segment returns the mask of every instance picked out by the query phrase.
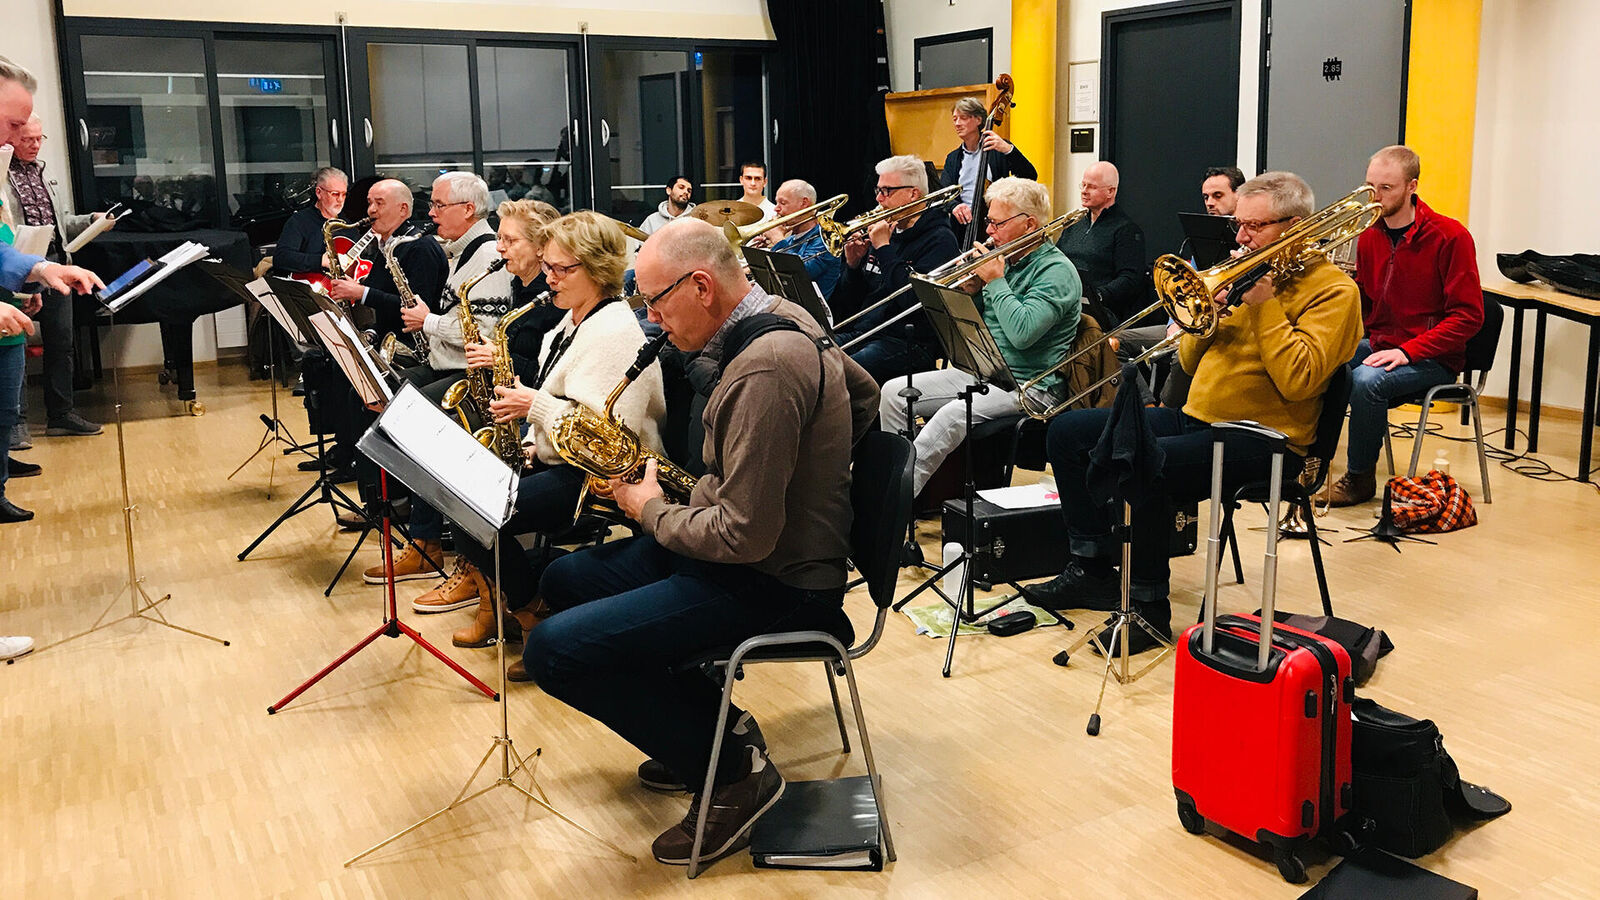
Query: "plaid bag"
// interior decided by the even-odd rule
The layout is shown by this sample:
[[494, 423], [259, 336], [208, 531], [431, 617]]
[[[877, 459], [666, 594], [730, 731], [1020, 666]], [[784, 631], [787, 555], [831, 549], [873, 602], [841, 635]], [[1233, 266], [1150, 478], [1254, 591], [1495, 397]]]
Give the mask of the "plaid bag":
[[1440, 533], [1462, 529], [1477, 524], [1477, 517], [1469, 495], [1452, 476], [1436, 471], [1430, 471], [1421, 477], [1394, 476], [1388, 483], [1393, 499], [1392, 515], [1395, 525], [1405, 532], [1416, 533]]

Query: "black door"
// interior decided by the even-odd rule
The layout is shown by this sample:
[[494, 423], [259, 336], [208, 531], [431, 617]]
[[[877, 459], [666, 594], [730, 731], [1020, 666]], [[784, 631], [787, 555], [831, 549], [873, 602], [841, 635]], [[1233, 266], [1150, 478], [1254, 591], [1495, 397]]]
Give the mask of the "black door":
[[1178, 250], [1183, 236], [1175, 214], [1180, 211], [1204, 211], [1199, 192], [1205, 167], [1236, 164], [1239, 78], [1240, 16], [1238, 0], [1172, 3], [1149, 9], [1105, 14], [1102, 59], [1102, 158], [1116, 164], [1121, 178], [1117, 203], [1145, 230], [1148, 259]]

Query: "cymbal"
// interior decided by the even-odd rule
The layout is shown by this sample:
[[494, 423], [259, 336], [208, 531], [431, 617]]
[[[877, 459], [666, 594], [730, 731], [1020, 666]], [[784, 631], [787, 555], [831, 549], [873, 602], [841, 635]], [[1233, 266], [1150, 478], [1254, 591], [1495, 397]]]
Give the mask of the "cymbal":
[[755, 223], [763, 219], [762, 207], [741, 201], [723, 201], [715, 203], [704, 203], [696, 206], [689, 211], [688, 215], [719, 227], [728, 224], [742, 226]]

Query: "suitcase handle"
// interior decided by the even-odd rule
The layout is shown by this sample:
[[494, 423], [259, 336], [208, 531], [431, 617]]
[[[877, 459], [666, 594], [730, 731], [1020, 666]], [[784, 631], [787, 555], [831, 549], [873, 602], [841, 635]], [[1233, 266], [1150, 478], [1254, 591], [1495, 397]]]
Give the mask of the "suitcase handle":
[[1272, 453], [1269, 481], [1269, 523], [1263, 573], [1260, 640], [1257, 657], [1257, 672], [1265, 672], [1269, 669], [1274, 625], [1278, 528], [1280, 512], [1283, 465], [1287, 444], [1286, 435], [1252, 420], [1212, 423], [1213, 457], [1212, 464], [1210, 526], [1207, 543], [1207, 569], [1202, 611], [1203, 624], [1201, 642], [1205, 655], [1213, 654], [1215, 642], [1216, 601], [1221, 538], [1224, 446], [1229, 435], [1265, 442]]
[[1284, 651], [1273, 647], [1267, 667], [1260, 667], [1253, 651], [1257, 650], [1256, 642], [1243, 635], [1228, 630], [1224, 630], [1217, 635], [1218, 640], [1212, 650], [1201, 652], [1202, 634], [1193, 632], [1190, 637], [1190, 654], [1204, 665], [1233, 678], [1254, 683], [1267, 684], [1273, 682], [1279, 667], [1286, 658]]

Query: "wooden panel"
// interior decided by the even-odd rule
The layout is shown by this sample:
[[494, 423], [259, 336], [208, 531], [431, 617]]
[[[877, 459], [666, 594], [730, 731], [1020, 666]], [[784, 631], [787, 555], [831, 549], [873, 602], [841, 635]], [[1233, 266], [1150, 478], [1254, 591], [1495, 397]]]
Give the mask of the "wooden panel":
[[[895, 155], [912, 154], [934, 163], [936, 168], [942, 168], [945, 156], [958, 145], [951, 124], [951, 111], [956, 101], [965, 96], [981, 96], [986, 107], [993, 103], [997, 93], [993, 84], [962, 86], [886, 94], [885, 110], [890, 135], [891, 149]], [[1009, 119], [995, 131], [1001, 136], [1010, 139]]]

